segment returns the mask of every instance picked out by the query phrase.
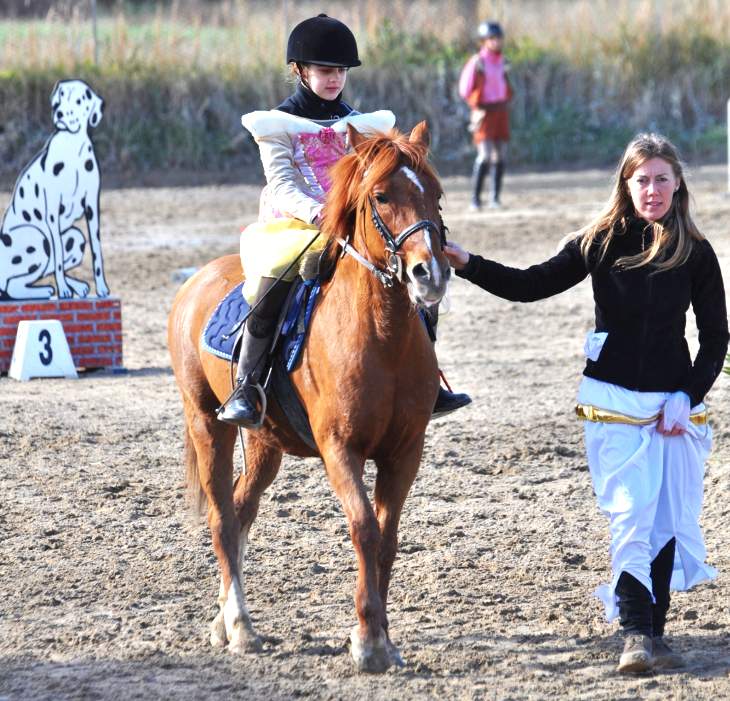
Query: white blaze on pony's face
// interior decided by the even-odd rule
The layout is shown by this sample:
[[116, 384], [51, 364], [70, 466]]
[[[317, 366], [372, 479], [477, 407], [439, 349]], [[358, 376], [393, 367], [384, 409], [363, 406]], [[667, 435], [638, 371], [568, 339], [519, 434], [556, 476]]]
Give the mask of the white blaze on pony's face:
[[357, 192], [361, 207], [368, 212], [380, 241], [376, 244], [375, 237], [361, 246], [377, 258], [373, 262], [383, 269], [386, 264], [393, 279], [405, 284], [412, 302], [417, 305], [430, 306], [437, 304], [445, 294], [450, 274], [450, 267], [442, 249], [442, 225], [439, 202], [442, 193], [439, 181], [427, 158], [429, 141], [427, 125], [423, 121], [415, 127], [407, 138], [398, 134], [391, 140], [375, 137], [368, 139], [349, 125], [348, 138], [361, 162], [362, 170], [361, 180], [362, 186]]
[[400, 169], [402, 173], [404, 173], [409, 180], [413, 183], [422, 195], [425, 191], [424, 188], [417, 176], [411, 169], [406, 166], [404, 166]]
[[[409, 226], [417, 221], [432, 222], [434, 226], [425, 226], [411, 236], [402, 246], [406, 253], [405, 267], [409, 294], [413, 303], [431, 307], [440, 302], [446, 291], [450, 275], [450, 268], [442, 251], [441, 238], [441, 230], [442, 224], [439, 203], [441, 193], [439, 185], [430, 174], [419, 175], [407, 166], [402, 166], [399, 173], [406, 178], [414, 211]], [[429, 138], [426, 125], [423, 121], [412, 130], [409, 140], [428, 149]]]

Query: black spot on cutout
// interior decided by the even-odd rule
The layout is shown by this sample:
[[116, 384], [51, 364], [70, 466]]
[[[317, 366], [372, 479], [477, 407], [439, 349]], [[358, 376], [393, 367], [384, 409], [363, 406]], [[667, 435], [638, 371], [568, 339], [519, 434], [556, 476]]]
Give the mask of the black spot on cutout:
[[101, 272], [100, 268], [97, 267], [95, 270], [95, 273], [98, 277], [101, 273]]
[[50, 217], [50, 221], [53, 223], [55, 220], [54, 215], [51, 214]]
[[30, 266], [28, 270], [28, 274], [32, 274], [36, 272], [39, 269], [40, 265], [38, 264], [34, 264]]
[[34, 191], [35, 189], [35, 196], [38, 197], [39, 195], [39, 187], [37, 183], [35, 185]]
[[62, 216], [64, 214], [65, 210], [65, 206], [62, 204], [60, 204], [59, 208], [59, 212]]
[[67, 241], [66, 242], [65, 248], [66, 252], [70, 252], [72, 250], [73, 246], [73, 239], [69, 237]]
[[19, 194], [21, 198], [24, 198], [24, 190], [22, 186], [19, 189]]
[[32, 221], [31, 220], [31, 217], [29, 213], [28, 212], [24, 210], [22, 213], [23, 218], [28, 222]]
[[90, 172], [91, 171], [93, 170], [93, 161], [90, 159], [86, 160], [86, 161], [84, 165], [86, 170]]
[[43, 246], [44, 252], [46, 256], [50, 256], [50, 244], [47, 239], [44, 239]]
[[35, 209], [33, 211], [36, 218], [40, 221], [42, 221], [42, 215], [39, 210]]
[[88, 88], [85, 92], [87, 99], [91, 99], [91, 94], [89, 89]]
[[58, 162], [60, 163], [56, 163], [53, 167], [53, 174], [56, 176], [62, 171], [64, 167], [64, 163], [62, 162]]
[[92, 208], [90, 207], [92, 206], [87, 206], [86, 209], [86, 216], [88, 221], [92, 221], [94, 213]]
[[14, 256], [11, 260], [12, 264], [16, 265], [21, 263], [22, 261], [22, 257], [20, 256]]
[[47, 153], [44, 153], [42, 157], [40, 162], [42, 170], [45, 172], [45, 166], [47, 155]]
[[98, 119], [96, 114], [93, 114], [90, 121], [92, 126], [96, 126]]
[[30, 246], [26, 248], [26, 253], [31, 254], [32, 254], [36, 251], [35, 247], [31, 246]]
[[82, 240], [80, 244], [80, 250], [82, 254], [85, 250], [86, 244], [85, 240]]
[[6, 247], [10, 247], [12, 244], [12, 238], [8, 234], [2, 233], [0, 235], [0, 240]]

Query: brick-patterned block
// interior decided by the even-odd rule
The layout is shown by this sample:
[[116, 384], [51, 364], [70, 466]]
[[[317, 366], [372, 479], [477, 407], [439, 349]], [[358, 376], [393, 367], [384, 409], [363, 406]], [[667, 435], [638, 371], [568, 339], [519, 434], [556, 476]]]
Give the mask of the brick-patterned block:
[[75, 366], [81, 369], [104, 368], [122, 368], [122, 325], [121, 300], [116, 298], [61, 299], [24, 301], [20, 300], [0, 301], [0, 373], [8, 373], [18, 324], [22, 320], [58, 319], [62, 322]]

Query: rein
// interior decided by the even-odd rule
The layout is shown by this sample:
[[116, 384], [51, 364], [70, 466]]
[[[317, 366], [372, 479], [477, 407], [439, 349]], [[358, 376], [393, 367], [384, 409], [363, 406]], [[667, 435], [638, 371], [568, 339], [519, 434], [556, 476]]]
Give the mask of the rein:
[[370, 205], [372, 222], [383, 240], [388, 253], [385, 269], [380, 268], [365, 258], [353, 248], [349, 242], [339, 237], [336, 240], [343, 250], [343, 254], [348, 254], [365, 267], [387, 288], [393, 287], [394, 280], [403, 281], [402, 261], [398, 254], [399, 249], [410, 236], [421, 230], [432, 231], [438, 235], [442, 248], [445, 242], [445, 226], [439, 228], [433, 221], [425, 219], [416, 222], [405, 229], [396, 236], [391, 231], [380, 215], [372, 196], [368, 195], [368, 201]]

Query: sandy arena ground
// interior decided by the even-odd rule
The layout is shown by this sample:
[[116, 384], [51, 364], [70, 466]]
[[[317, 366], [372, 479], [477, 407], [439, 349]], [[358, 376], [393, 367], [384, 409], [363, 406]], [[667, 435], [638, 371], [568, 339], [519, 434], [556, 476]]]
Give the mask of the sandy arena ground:
[[[0, 700], [9, 699], [483, 699], [718, 699], [730, 697], [730, 378], [721, 375], [709, 398], [716, 445], [707, 467], [704, 524], [709, 562], [721, 570], [717, 581], [674, 596], [668, 635], [688, 662], [684, 670], [625, 679], [613, 672], [621, 645], [616, 624], [607, 624], [592, 591], [609, 577], [607, 526], [595, 503], [583, 453], [582, 428], [571, 412], [582, 367], [582, 338], [593, 320], [588, 281], [559, 297], [528, 306], [503, 302], [458, 279], [451, 285], [451, 311], [442, 317], [438, 355], [453, 388], [472, 394], [473, 406], [430, 425], [423, 464], [404, 511], [390, 601], [391, 633], [407, 664], [380, 676], [358, 675], [343, 644], [355, 619], [353, 603], [354, 561], [345, 522], [318, 460], [286, 459], [254, 526], [245, 575], [252, 618], [265, 643], [263, 653], [238, 658], [208, 645], [208, 624], [215, 614], [218, 574], [207, 530], [190, 524], [184, 503], [181, 406], [165, 347], [166, 317], [177, 286], [171, 272], [236, 250], [239, 224], [253, 218], [259, 189], [251, 186], [108, 190], [102, 197], [102, 228], [106, 266], [112, 293], [123, 300], [125, 374], [89, 373], [76, 380], [0, 381], [0, 540]], [[507, 176], [503, 210], [470, 214], [466, 178], [445, 178], [447, 222], [453, 239], [508, 264], [527, 265], [551, 255], [562, 235], [585, 222], [609, 193], [609, 170]], [[691, 174], [697, 217], [730, 278], [730, 200], [725, 195], [725, 169], [706, 166]], [[0, 193], [3, 211], [10, 193]]]

